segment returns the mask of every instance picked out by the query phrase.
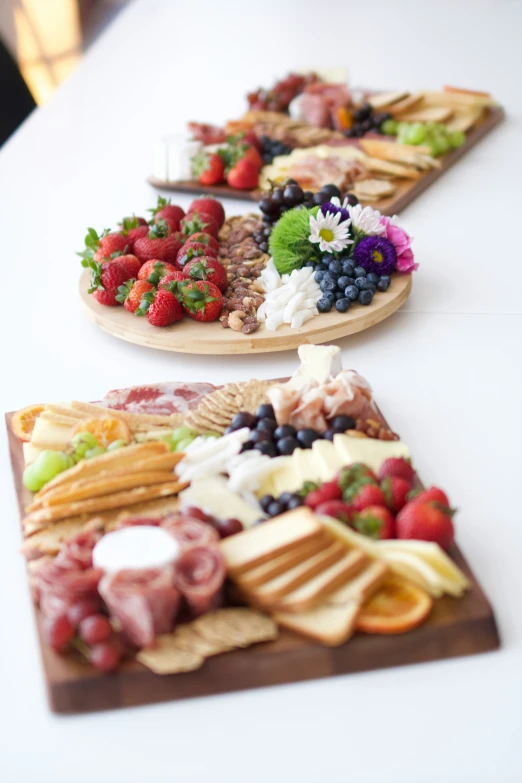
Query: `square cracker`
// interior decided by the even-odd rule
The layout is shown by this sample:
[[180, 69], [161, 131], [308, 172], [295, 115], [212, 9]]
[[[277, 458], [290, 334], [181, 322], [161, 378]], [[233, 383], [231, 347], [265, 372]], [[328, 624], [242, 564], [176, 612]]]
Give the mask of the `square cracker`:
[[258, 642], [274, 640], [279, 635], [276, 623], [268, 616], [247, 608], [236, 607], [218, 610], [207, 614], [195, 620], [193, 624], [199, 634], [213, 643], [227, 643], [236, 647], [245, 647]]
[[233, 649], [231, 645], [216, 641], [210, 641], [197, 632], [193, 623], [188, 623], [177, 626], [173, 636], [173, 641], [178, 648], [188, 652], [196, 653], [206, 658]]
[[156, 637], [156, 645], [154, 648], [141, 650], [136, 656], [137, 660], [158, 675], [171, 674], [193, 671], [201, 667], [204, 662], [205, 658], [201, 655], [195, 652], [190, 652], [177, 647], [174, 640], [175, 634], [167, 634]]

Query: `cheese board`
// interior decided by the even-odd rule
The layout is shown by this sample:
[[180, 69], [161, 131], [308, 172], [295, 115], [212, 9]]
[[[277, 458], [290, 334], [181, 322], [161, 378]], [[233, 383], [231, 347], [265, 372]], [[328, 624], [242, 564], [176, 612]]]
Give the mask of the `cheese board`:
[[[439, 488], [424, 489], [410, 464], [407, 447], [390, 428], [375, 403], [366, 381], [351, 370], [337, 373], [339, 352], [335, 347], [302, 346], [301, 366], [291, 379], [226, 385], [171, 383], [109, 392], [101, 403], [62, 403], [6, 414], [11, 461], [20, 514], [44, 672], [51, 710], [66, 714], [125, 707], [281, 684], [491, 651], [500, 646], [493, 610], [454, 540], [447, 497]], [[116, 496], [114, 480], [125, 481], [138, 470], [136, 459], [149, 449], [155, 466], [168, 460], [180, 484], [165, 494], [134, 497], [135, 488]], [[145, 621], [150, 610], [157, 624], [167, 601], [157, 582], [150, 593], [147, 580], [172, 572], [169, 550], [181, 546], [174, 560], [175, 581], [185, 598], [175, 631], [151, 629]], [[215, 576], [207, 561], [198, 585], [181, 582], [187, 559], [203, 552], [224, 560], [228, 574], [223, 609], [216, 609], [214, 588], [202, 589]], [[324, 433], [315, 412], [313, 438], [309, 429], [312, 406], [303, 419], [288, 396], [298, 389], [300, 395], [321, 395], [325, 405], [335, 392], [347, 413], [327, 420]], [[324, 501], [332, 466], [346, 464], [336, 480], [345, 487], [343, 500]], [[50, 480], [48, 447], [53, 442], [56, 454], [72, 458]], [[421, 532], [424, 514], [436, 515], [437, 538], [447, 551]], [[249, 495], [239, 463], [259, 479], [256, 501]], [[295, 422], [278, 435], [268, 423], [271, 415]], [[380, 517], [386, 525], [374, 527], [379, 511], [361, 500], [370, 492], [374, 504], [381, 493]], [[127, 585], [134, 602], [125, 609], [121, 602], [126, 577], [136, 581]], [[106, 607], [83, 612], [85, 602], [99, 601], [98, 588]], [[129, 545], [138, 533], [148, 544], [138, 552]], [[100, 648], [110, 646], [117, 660], [100, 659]], [[64, 490], [70, 505], [60, 506], [56, 494]], [[215, 472], [226, 470], [230, 478], [226, 487]], [[297, 432], [295, 445], [288, 450], [288, 431]], [[227, 455], [226, 468], [215, 463], [217, 454]], [[152, 540], [164, 536], [161, 548], [154, 551]], [[85, 452], [96, 434], [96, 453]], [[124, 479], [113, 466], [125, 462]], [[399, 502], [401, 487], [412, 491]], [[44, 461], [48, 470], [41, 490]], [[105, 628], [111, 637], [100, 644]], [[395, 528], [385, 533], [387, 521]]]
[[[336, 82], [316, 72], [302, 75], [290, 74], [269, 90], [259, 90], [248, 96], [249, 109], [243, 117], [228, 122], [223, 128], [192, 122], [188, 123], [187, 136], [168, 138], [156, 146], [154, 172], [147, 181], [156, 188], [194, 194], [206, 192], [216, 196], [260, 201], [286, 178], [291, 178], [312, 195], [328, 181], [355, 193], [363, 203], [376, 207], [387, 216], [398, 213], [444, 173], [504, 118], [504, 110], [486, 93], [447, 87], [438, 92], [425, 90], [416, 92], [398, 91], [380, 92], [348, 88], [346, 76], [336, 75]], [[418, 154], [429, 155], [422, 161]]]

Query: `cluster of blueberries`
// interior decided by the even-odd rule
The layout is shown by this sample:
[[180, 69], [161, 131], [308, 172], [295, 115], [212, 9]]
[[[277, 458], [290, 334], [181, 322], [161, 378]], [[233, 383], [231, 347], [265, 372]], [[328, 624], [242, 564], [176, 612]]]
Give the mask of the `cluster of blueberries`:
[[340, 258], [336, 259], [332, 254], [324, 254], [320, 263], [309, 261], [304, 265], [314, 269], [314, 279], [319, 285], [323, 295], [316, 304], [320, 313], [327, 313], [335, 306], [336, 311], [346, 313], [354, 302], [358, 302], [362, 305], [370, 305], [377, 290], [383, 292], [389, 288], [391, 281], [390, 275], [379, 275], [354, 264], [353, 260]]

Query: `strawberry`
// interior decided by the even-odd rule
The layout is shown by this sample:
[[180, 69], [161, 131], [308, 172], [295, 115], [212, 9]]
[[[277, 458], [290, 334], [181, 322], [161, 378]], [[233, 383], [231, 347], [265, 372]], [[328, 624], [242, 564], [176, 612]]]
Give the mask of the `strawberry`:
[[148, 226], [148, 223], [146, 219], [142, 217], [138, 217], [134, 215], [130, 216], [124, 217], [118, 225], [122, 233], [127, 230], [142, 226]]
[[435, 542], [444, 549], [448, 549], [454, 541], [454, 528], [452, 520], [452, 511], [448, 508], [440, 505], [436, 502], [410, 502], [400, 511], [396, 518], [396, 530], [398, 539], [416, 539]]
[[170, 290], [175, 293], [177, 289], [177, 286], [170, 286], [170, 283], [173, 282], [177, 283], [182, 281], [187, 280], [187, 274], [182, 270], [174, 270], [173, 272], [169, 272], [159, 281], [158, 287], [163, 288]]
[[242, 159], [252, 161], [259, 171], [264, 165], [263, 160], [258, 150], [255, 146], [249, 146], [246, 151]]
[[127, 279], [133, 278], [137, 277], [141, 267], [140, 261], [133, 255], [128, 254], [126, 255], [120, 255], [110, 260], [115, 260], [122, 266], [126, 269], [127, 273]]
[[170, 199], [166, 199], [160, 196], [158, 196], [157, 207], [147, 210], [152, 213], [154, 223], [156, 223], [162, 219], [168, 219], [172, 232], [178, 231], [181, 221], [185, 216], [185, 212], [180, 206], [172, 205]]
[[221, 312], [223, 304], [223, 299], [220, 290], [212, 283], [204, 281], [192, 281], [194, 282], [181, 283], [178, 288], [181, 303], [184, 310], [188, 315], [196, 320], [203, 322], [213, 321], [217, 319]]
[[100, 304], [108, 306], [114, 306], [120, 303], [117, 299], [118, 289], [128, 278], [126, 269], [115, 260], [108, 260], [101, 262], [91, 261], [83, 265], [90, 267], [92, 271], [91, 280], [91, 285], [88, 290]]
[[152, 326], [163, 327], [168, 326], [175, 322], [183, 319], [183, 310], [175, 295], [171, 292], [164, 289], [146, 292], [142, 297], [139, 308], [134, 313], [140, 316], [146, 315], [149, 322]]
[[409, 503], [420, 503], [432, 501], [438, 503], [443, 506], [449, 508], [450, 504], [448, 497], [440, 488], [435, 487], [431, 487], [427, 490], [415, 491], [410, 492], [408, 499]]
[[344, 492], [343, 499], [351, 503], [356, 510], [360, 511], [369, 506], [386, 506], [386, 498], [381, 488], [372, 483], [363, 483], [364, 479], [360, 482]]
[[353, 507], [338, 499], [333, 499], [321, 503], [315, 507], [314, 512], [319, 515], [323, 515], [332, 517], [347, 524], [351, 523], [353, 516]]
[[181, 268], [187, 263], [197, 257], [207, 256], [208, 257], [216, 257], [216, 252], [202, 242], [188, 241], [183, 244], [178, 253], [176, 260], [176, 267]]
[[386, 500], [386, 505], [395, 513], [401, 510], [406, 503], [408, 494], [411, 488], [410, 482], [398, 476], [388, 476], [381, 481], [380, 486], [384, 493]]
[[353, 463], [340, 471], [337, 477], [337, 480], [342, 490], [346, 490], [351, 484], [356, 483], [363, 479], [367, 479], [372, 483], [377, 483], [376, 477], [372, 470], [365, 465], [358, 463]]
[[193, 259], [185, 265], [184, 270], [189, 278], [196, 280], [207, 280], [215, 284], [223, 294], [228, 286], [228, 282], [227, 273], [223, 265], [215, 259], [204, 257]]
[[162, 278], [168, 273], [176, 271], [174, 266], [172, 264], [152, 259], [143, 264], [138, 273], [138, 279], [142, 280], [146, 280], [154, 286], [157, 286]]
[[314, 490], [307, 495], [304, 503], [311, 508], [315, 509], [318, 506], [328, 501], [335, 500], [340, 500], [342, 497], [342, 491], [337, 482], [335, 481], [330, 481], [322, 484], [318, 489]]
[[379, 505], [375, 506], [370, 505], [364, 508], [360, 513], [356, 514], [354, 521], [354, 528], [360, 533], [368, 537], [381, 540], [394, 538], [395, 534], [395, 521], [391, 512], [386, 508]]
[[231, 187], [242, 190], [249, 190], [257, 187], [259, 180], [259, 169], [252, 161], [245, 158], [242, 158], [231, 168], [227, 175], [227, 182]]
[[92, 260], [99, 262], [106, 258], [111, 257], [113, 253], [119, 252], [123, 253], [128, 249], [129, 243], [126, 237], [118, 233], [111, 233], [106, 228], [100, 236], [93, 228], [88, 228], [88, 232], [85, 238], [85, 250], [76, 254], [84, 261], [88, 262]]
[[216, 153], [203, 152], [193, 157], [191, 161], [191, 174], [198, 179], [201, 184], [208, 185], [218, 184], [224, 180], [225, 164], [221, 157]]
[[180, 226], [183, 236], [187, 237], [197, 232], [202, 232], [207, 233], [216, 238], [219, 230], [218, 224], [212, 215], [199, 211], [195, 211], [186, 215], [184, 219], [181, 221]]
[[147, 236], [149, 229], [148, 225], [144, 218], [139, 218], [134, 216], [132, 217], [123, 218], [120, 228], [121, 228], [120, 233], [126, 237], [131, 251], [132, 251], [136, 240]]
[[159, 220], [150, 230], [147, 235], [135, 241], [133, 249], [134, 253], [142, 263], [151, 259], [174, 263], [178, 252], [182, 244], [177, 234], [172, 233], [165, 220]]
[[211, 215], [216, 221], [220, 229], [225, 220], [225, 212], [221, 203], [215, 198], [209, 196], [198, 198], [191, 202], [188, 210], [188, 214], [196, 212], [203, 212], [204, 214]]
[[244, 140], [245, 142], [254, 147], [259, 151], [261, 151], [262, 147], [261, 143], [259, 139], [256, 135], [255, 132], [250, 130], [245, 133]]
[[411, 465], [410, 461], [403, 458], [392, 457], [383, 461], [377, 474], [379, 481], [389, 476], [397, 476], [409, 482], [411, 486], [415, 478], [415, 472]]
[[215, 250], [216, 256], [219, 250], [219, 244], [217, 240], [212, 236], [206, 233], [202, 232], [197, 232], [187, 238], [186, 242], [194, 242], [204, 244], [210, 250]]
[[126, 310], [133, 313], [139, 308], [143, 294], [152, 290], [153, 288], [152, 284], [145, 280], [136, 280], [132, 279], [118, 287], [118, 292], [116, 298], [118, 302], [122, 302]]

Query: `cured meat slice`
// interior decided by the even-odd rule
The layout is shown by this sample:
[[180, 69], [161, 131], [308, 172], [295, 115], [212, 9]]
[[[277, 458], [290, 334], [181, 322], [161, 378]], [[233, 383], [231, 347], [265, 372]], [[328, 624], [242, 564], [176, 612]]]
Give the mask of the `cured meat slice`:
[[40, 604], [40, 608], [44, 615], [51, 617], [61, 614], [78, 601], [96, 596], [98, 591], [98, 585], [103, 574], [102, 570], [97, 568], [75, 569], [65, 567], [59, 564], [55, 559], [43, 564], [35, 576], [35, 585]]
[[193, 615], [198, 616], [220, 605], [222, 597], [222, 590], [226, 573], [226, 567], [224, 558], [220, 551], [214, 546], [194, 546], [186, 550], [176, 563], [176, 585], [185, 599]]
[[373, 400], [371, 387], [365, 379], [354, 370], [344, 370], [333, 380], [323, 386], [323, 405], [326, 417], [331, 418], [342, 414], [351, 416], [355, 418], [366, 418], [371, 417], [378, 420], [383, 421], [376, 408]]
[[123, 520], [118, 523], [117, 528], [119, 529], [127, 527], [142, 526], [159, 526], [162, 520], [158, 517], [132, 517]]
[[192, 121], [188, 123], [188, 130], [194, 138], [200, 141], [205, 145], [219, 144], [225, 142], [227, 138], [227, 134], [226, 130], [217, 126]]
[[200, 520], [188, 517], [178, 516], [166, 517], [161, 526], [175, 538], [180, 545], [182, 553], [188, 549], [195, 546], [203, 546], [215, 544], [219, 540], [219, 536], [216, 530], [208, 524]]
[[161, 569], [133, 570], [123, 570], [111, 575], [104, 576], [99, 585], [99, 592], [107, 605], [112, 616], [118, 620], [122, 627], [122, 631], [131, 643], [140, 648], [153, 646], [156, 635], [170, 632], [174, 625], [180, 602], [180, 595], [174, 584], [174, 565]]
[[192, 383], [170, 382], [144, 386], [138, 386], [117, 390], [110, 390], [102, 401], [100, 405], [116, 410], [126, 411], [130, 413], [157, 415], [170, 415], [174, 413], [184, 413], [198, 405], [202, 397], [216, 389], [212, 384], [204, 383]]
[[95, 544], [99, 541], [103, 534], [101, 530], [95, 528], [81, 531], [80, 533], [64, 543], [56, 557], [55, 562], [63, 568], [73, 570], [83, 570], [93, 567], [92, 554]]

